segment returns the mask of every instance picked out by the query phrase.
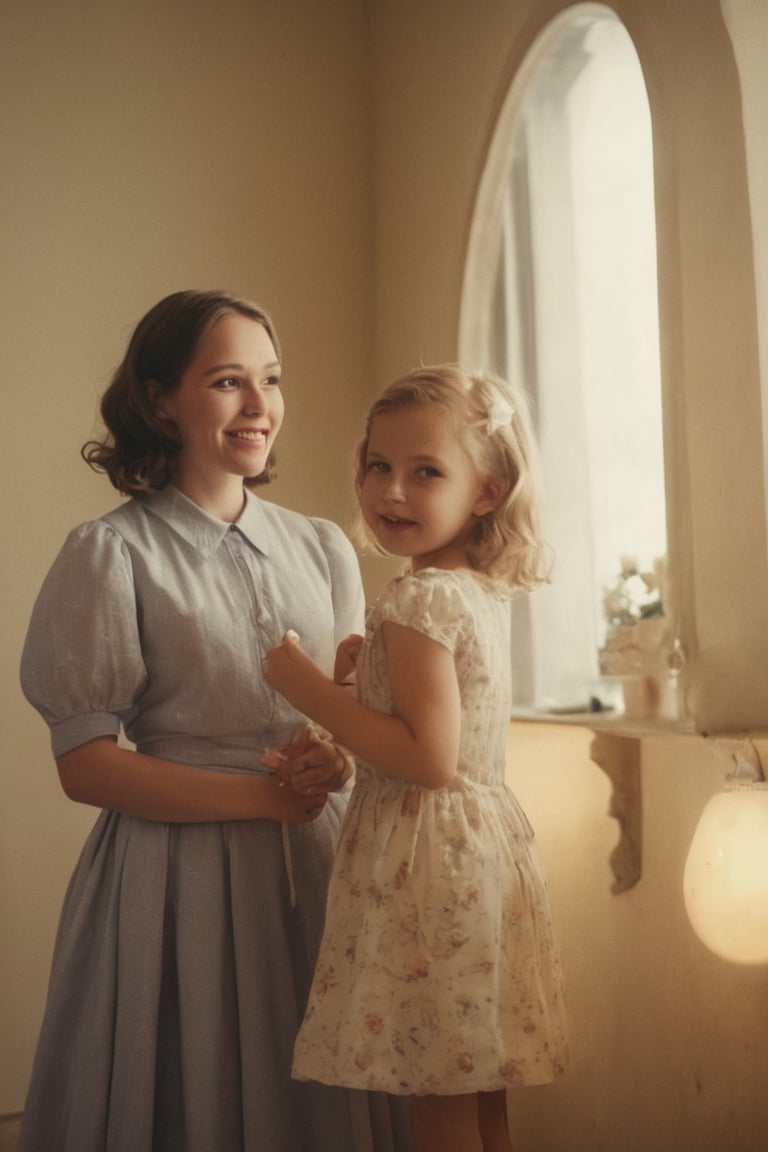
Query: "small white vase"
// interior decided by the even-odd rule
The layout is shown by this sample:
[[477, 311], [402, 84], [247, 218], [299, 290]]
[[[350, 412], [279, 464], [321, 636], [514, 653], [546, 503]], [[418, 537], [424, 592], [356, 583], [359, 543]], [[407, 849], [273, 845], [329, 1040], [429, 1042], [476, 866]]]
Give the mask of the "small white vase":
[[667, 620], [662, 616], [654, 616], [632, 624], [614, 627], [608, 634], [604, 648], [598, 653], [601, 674], [619, 677], [622, 683], [625, 715], [632, 719], [649, 719], [657, 716], [662, 712], [669, 674], [667, 662]]

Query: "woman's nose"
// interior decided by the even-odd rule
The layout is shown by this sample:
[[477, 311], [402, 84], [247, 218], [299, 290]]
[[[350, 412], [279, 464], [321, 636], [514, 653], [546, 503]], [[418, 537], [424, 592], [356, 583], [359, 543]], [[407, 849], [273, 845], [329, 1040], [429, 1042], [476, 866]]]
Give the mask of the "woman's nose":
[[244, 391], [243, 398], [243, 411], [248, 414], [261, 415], [265, 413], [266, 409], [266, 403], [264, 395], [260, 388], [256, 385], [247, 385]]

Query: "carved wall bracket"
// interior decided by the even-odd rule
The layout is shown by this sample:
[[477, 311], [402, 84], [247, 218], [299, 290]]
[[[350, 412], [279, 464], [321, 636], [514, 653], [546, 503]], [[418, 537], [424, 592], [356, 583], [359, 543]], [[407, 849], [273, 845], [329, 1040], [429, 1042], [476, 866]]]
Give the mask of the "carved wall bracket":
[[605, 731], [595, 733], [590, 749], [591, 759], [604, 771], [611, 781], [613, 790], [608, 813], [617, 820], [620, 828], [620, 839], [610, 858], [611, 869], [615, 878], [610, 888], [617, 895], [632, 888], [642, 876], [642, 805], [641, 740]]

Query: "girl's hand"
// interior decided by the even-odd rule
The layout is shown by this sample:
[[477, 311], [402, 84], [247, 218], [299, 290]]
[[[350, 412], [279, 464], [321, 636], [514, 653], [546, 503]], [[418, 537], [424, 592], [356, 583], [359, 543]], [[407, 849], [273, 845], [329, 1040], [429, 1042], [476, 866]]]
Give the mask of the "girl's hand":
[[325, 733], [310, 723], [293, 742], [268, 751], [261, 758], [262, 764], [272, 769], [283, 783], [302, 796], [317, 796], [341, 789], [353, 775], [354, 761], [350, 754], [338, 746]]
[[296, 704], [295, 695], [297, 690], [309, 688], [317, 675], [323, 675], [311, 659], [300, 649], [298, 635], [292, 631], [288, 631], [280, 643], [268, 651], [262, 662], [264, 676], [269, 684], [283, 695], [292, 703]]
[[354, 676], [358, 657], [364, 638], [357, 634], [351, 634], [340, 643], [337, 649], [334, 668], [334, 681], [339, 684], [350, 683]]

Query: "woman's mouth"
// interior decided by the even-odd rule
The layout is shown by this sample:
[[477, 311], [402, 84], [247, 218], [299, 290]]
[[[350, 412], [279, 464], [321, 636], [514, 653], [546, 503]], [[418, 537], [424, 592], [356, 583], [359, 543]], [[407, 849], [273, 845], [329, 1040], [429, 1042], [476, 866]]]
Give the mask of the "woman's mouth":
[[263, 430], [253, 429], [236, 429], [226, 433], [227, 437], [247, 447], [261, 447], [266, 444], [268, 436], [267, 432]]

